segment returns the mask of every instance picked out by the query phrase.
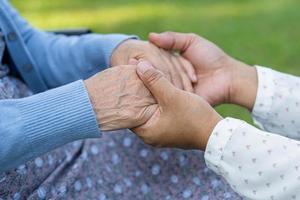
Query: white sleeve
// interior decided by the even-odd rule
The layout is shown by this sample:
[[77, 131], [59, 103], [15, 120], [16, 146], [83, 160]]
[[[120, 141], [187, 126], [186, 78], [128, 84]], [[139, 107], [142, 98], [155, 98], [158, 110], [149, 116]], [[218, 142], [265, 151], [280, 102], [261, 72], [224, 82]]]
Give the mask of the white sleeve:
[[258, 126], [267, 131], [283, 135], [284, 136], [295, 139], [300, 139], [300, 78], [298, 77], [282, 73], [266, 68], [257, 66], [258, 80], [258, 88], [256, 100], [253, 110], [252, 115], [255, 122]]
[[205, 160], [208, 167], [225, 178], [234, 190], [246, 199], [276, 200], [295, 199], [300, 199], [300, 142], [275, 134], [262, 131], [250, 125], [243, 121], [231, 118], [226, 118], [218, 123], [213, 132], [209, 140], [205, 153]]

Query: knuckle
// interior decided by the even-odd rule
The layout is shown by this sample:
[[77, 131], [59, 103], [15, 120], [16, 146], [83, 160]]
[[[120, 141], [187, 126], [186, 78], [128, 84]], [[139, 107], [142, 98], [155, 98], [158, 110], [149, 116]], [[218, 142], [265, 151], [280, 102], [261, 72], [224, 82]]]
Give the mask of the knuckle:
[[188, 36], [189, 43], [193, 43], [199, 39], [199, 36], [197, 34], [193, 33], [189, 33]]
[[188, 33], [187, 35], [192, 38], [196, 38], [198, 36], [194, 33]]
[[174, 33], [175, 32], [169, 31], [165, 31], [164, 34], [173, 35]]
[[163, 75], [159, 72], [154, 70], [148, 70], [147, 72], [146, 70], [145, 76], [147, 80], [147, 82], [151, 85], [155, 84], [162, 76]]

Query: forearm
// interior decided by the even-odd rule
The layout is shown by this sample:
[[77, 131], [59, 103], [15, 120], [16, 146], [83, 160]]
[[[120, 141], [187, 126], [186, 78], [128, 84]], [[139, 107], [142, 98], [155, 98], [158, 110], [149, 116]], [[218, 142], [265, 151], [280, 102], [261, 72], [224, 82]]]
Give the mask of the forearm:
[[[1, 4], [14, 28], [16, 32], [20, 35], [19, 42], [24, 45], [34, 63], [34, 69], [45, 83], [48, 88], [53, 88], [59, 86], [81, 79], [85, 79], [98, 72], [110, 66], [110, 60], [112, 53], [119, 44], [128, 39], [136, 39], [136, 36], [120, 34], [89, 34], [81, 36], [76, 36], [68, 37], [61, 35], [57, 35], [39, 30], [33, 27], [23, 18], [19, 14], [9, 3], [8, 1], [4, 0]], [[19, 70], [22, 76], [26, 76], [26, 74], [22, 74], [22, 70]]]
[[0, 173], [13, 168], [37, 156], [52, 150], [67, 143], [80, 139], [101, 136], [96, 119], [82, 80], [71, 84], [26, 98], [15, 100], [4, 100], [0, 101], [0, 148], [0, 158], [1, 162], [0, 167]]
[[61, 35], [55, 35], [35, 30], [32, 36], [27, 43], [29, 49], [36, 61], [39, 72], [42, 76], [48, 86], [51, 88], [59, 86], [79, 79], [85, 79], [93, 75], [98, 72], [103, 70], [110, 66], [110, 58], [112, 53], [117, 46], [125, 40], [136, 37], [118, 34], [101, 35], [99, 34], [90, 34], [82, 36], [76, 36], [68, 37]]
[[300, 184], [299, 177], [300, 163], [298, 158], [300, 153], [300, 146], [299, 142], [274, 134], [262, 131], [242, 121], [230, 118], [227, 118], [218, 123], [209, 140], [205, 154], [205, 157], [208, 167], [225, 178], [235, 191], [247, 199], [293, 199], [293, 196], [299, 196], [299, 190]]

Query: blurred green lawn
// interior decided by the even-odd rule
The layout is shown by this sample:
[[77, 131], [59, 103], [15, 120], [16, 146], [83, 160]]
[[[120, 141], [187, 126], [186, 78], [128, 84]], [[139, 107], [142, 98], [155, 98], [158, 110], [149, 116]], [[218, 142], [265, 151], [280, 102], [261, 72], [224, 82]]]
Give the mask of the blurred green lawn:
[[[146, 40], [148, 32], [155, 31], [159, 32], [169, 30], [184, 32], [193, 32], [201, 35], [215, 42], [231, 55], [244, 61], [250, 64], [258, 64], [266, 66], [271, 66], [275, 69], [285, 72], [300, 75], [300, 28], [299, 24], [300, 16], [300, 0], [184, 0], [133, 0], [129, 1], [119, 0], [24, 0], [12, 0], [12, 2], [31, 23], [36, 26], [43, 29], [53, 29], [73, 27], [91, 27], [95, 32], [104, 33], [110, 33], [114, 32], [136, 34]], [[247, 111], [236, 106], [226, 105], [218, 108], [222, 115], [236, 117], [249, 121], [252, 121]]]

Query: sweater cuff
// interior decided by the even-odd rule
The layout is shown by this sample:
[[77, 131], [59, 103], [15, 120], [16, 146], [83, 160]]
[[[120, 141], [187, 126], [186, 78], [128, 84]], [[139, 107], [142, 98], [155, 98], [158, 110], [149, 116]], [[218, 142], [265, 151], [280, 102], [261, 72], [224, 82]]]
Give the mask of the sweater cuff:
[[207, 144], [204, 156], [207, 167], [211, 169], [218, 174], [222, 174], [220, 161], [221, 162], [223, 159], [223, 154], [226, 148], [226, 146], [228, 142], [238, 127], [242, 125], [242, 124], [246, 122], [232, 118], [225, 118], [218, 123], [212, 132], [212, 133]]
[[81, 80], [64, 86], [20, 100], [17, 104], [21, 113], [21, 116], [24, 121], [24, 131], [27, 141], [31, 147], [33, 154], [37, 156], [70, 142], [80, 139], [99, 137], [101, 136], [97, 121], [86, 90], [83, 81]]

